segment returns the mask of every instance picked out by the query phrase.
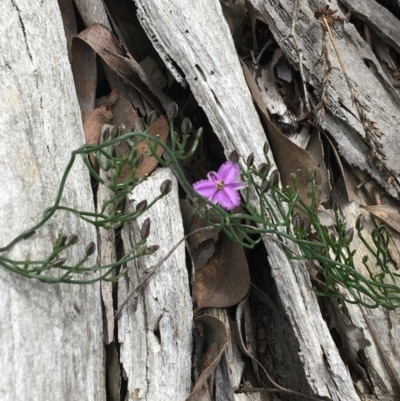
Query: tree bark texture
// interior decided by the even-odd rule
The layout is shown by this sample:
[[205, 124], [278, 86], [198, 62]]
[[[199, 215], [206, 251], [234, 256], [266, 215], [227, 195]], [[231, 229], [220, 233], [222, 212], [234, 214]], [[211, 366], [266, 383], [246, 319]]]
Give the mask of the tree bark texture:
[[[56, 1], [48, 1], [38, 4], [27, 1], [4, 0], [0, 5], [0, 84], [3, 94], [0, 117], [1, 154], [0, 175], [0, 212], [2, 227], [0, 234], [0, 243], [3, 247], [16, 236], [38, 222], [44, 209], [53, 205], [59, 183], [72, 151], [84, 143], [80, 112], [76, 96], [60, 13]], [[0, 353], [1, 357], [0, 398], [5, 401], [24, 400], [105, 400], [105, 376], [102, 315], [99, 285], [80, 286], [47, 284], [13, 274], [0, 268]], [[69, 262], [75, 263], [84, 256], [87, 244], [96, 240], [96, 229], [64, 212], [58, 212], [51, 220], [33, 236], [10, 250], [6, 255], [21, 260], [39, 260], [47, 255], [60, 231], [67, 235], [78, 234], [79, 241], [66, 256]], [[68, 180], [61, 203], [82, 210], [93, 211], [93, 197], [86, 167], [78, 160]], [[89, 261], [93, 265], [97, 256], [96, 252]]]

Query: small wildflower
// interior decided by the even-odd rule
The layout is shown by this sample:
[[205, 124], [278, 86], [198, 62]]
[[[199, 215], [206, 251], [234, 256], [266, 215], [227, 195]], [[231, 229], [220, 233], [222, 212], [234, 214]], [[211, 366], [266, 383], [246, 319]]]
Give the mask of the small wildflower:
[[227, 161], [219, 168], [218, 172], [212, 172], [208, 173], [207, 179], [196, 182], [193, 186], [196, 191], [202, 196], [228, 210], [232, 209], [240, 204], [240, 196], [238, 191], [245, 188], [246, 184], [240, 180], [240, 169], [239, 164]]

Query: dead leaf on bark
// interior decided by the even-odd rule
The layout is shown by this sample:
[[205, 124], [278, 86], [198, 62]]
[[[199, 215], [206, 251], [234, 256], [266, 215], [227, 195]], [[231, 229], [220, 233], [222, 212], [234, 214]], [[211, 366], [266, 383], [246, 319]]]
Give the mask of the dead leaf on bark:
[[72, 0], [58, 0], [58, 3], [62, 18], [64, 30], [67, 42], [68, 55], [70, 63], [72, 63], [72, 54], [71, 50], [73, 37], [77, 34], [77, 25]]
[[[194, 265], [195, 270], [201, 269], [205, 265], [215, 252], [215, 244], [218, 240], [221, 229], [214, 228], [209, 230], [204, 230], [189, 236], [187, 241], [188, 241], [189, 246]], [[209, 224], [203, 219], [199, 217], [192, 206], [190, 206], [186, 200], [180, 200], [180, 205], [185, 232], [187, 234], [202, 228], [209, 226]]]
[[[137, 178], [141, 178], [150, 173], [155, 169], [158, 163], [157, 159], [149, 155], [150, 151], [148, 145], [143, 141], [138, 144], [136, 148], [139, 155], [143, 154], [144, 158], [142, 163], [136, 171], [135, 176]], [[152, 136], [157, 137], [165, 144], [169, 133], [169, 124], [167, 119], [162, 114], [157, 120], [150, 128], [148, 134]], [[158, 146], [157, 151], [158, 156], [161, 156], [163, 152], [163, 148], [160, 146]]]
[[135, 110], [130, 102], [124, 98], [120, 96], [115, 100], [112, 99], [110, 94], [110, 96], [100, 98], [96, 100], [96, 106], [102, 105], [106, 105], [111, 102], [110, 107], [112, 109], [113, 115], [110, 124], [115, 126], [119, 126], [123, 125], [129, 129], [131, 129], [134, 131], [139, 131], [143, 130], [143, 125]]
[[373, 215], [378, 218], [388, 226], [400, 234], [400, 211], [396, 208], [389, 206], [385, 205], [381, 205], [371, 206], [360, 205], [361, 208], [367, 211]]
[[250, 290], [250, 277], [248, 269], [247, 261], [245, 257], [243, 247], [230, 240], [225, 234], [221, 233], [220, 239], [217, 243], [215, 253], [203, 267], [195, 272], [194, 297], [198, 308], [211, 307], [228, 307], [236, 304], [242, 300]]
[[206, 381], [215, 370], [228, 344], [228, 336], [227, 329], [221, 320], [211, 315], [203, 315], [195, 319], [195, 322], [203, 326], [200, 332], [204, 333], [205, 341], [205, 352], [203, 358], [200, 376], [195, 385], [191, 393], [187, 398], [186, 401], [196, 401], [205, 399], [203, 398], [198, 398], [198, 393], [206, 393]]
[[371, 345], [371, 342], [365, 337], [363, 328], [357, 326], [351, 323], [350, 319], [345, 314], [335, 299], [326, 298], [327, 312], [329, 319], [329, 324], [330, 328], [336, 328], [341, 337], [344, 348], [355, 357], [355, 353]]
[[331, 199], [332, 191], [332, 187], [330, 181], [330, 174], [325, 164], [325, 158], [323, 146], [319, 130], [315, 130], [312, 134], [309, 142], [306, 148], [306, 150], [310, 155], [316, 162], [318, 167], [321, 174], [321, 183], [318, 188], [321, 190], [321, 197], [320, 202], [323, 204]]
[[[113, 114], [111, 110], [102, 104], [100, 107], [96, 108], [89, 113], [85, 119], [83, 127], [84, 129], [86, 144], [94, 145], [98, 145], [102, 131], [102, 127], [106, 124], [110, 124]], [[98, 164], [94, 156], [89, 155], [90, 160], [94, 168], [98, 171]]]
[[163, 113], [164, 108], [168, 106], [171, 102], [165, 94], [151, 80], [140, 66], [126, 50], [121, 48], [110, 31], [104, 26], [100, 24], [95, 24], [79, 33], [76, 37], [87, 43], [115, 72], [129, 83], [141, 93], [157, 113]]
[[[271, 146], [275, 161], [279, 171], [283, 187], [289, 186], [293, 191], [292, 174], [295, 173], [300, 196], [306, 204], [311, 204], [311, 200], [307, 197], [310, 191], [311, 173], [314, 168], [316, 172], [316, 182], [317, 188], [321, 183], [321, 174], [316, 161], [312, 157], [309, 153], [296, 145], [283, 135], [271, 121], [260, 91], [250, 71], [246, 65], [242, 63], [244, 74], [255, 104], [260, 111], [267, 128], [267, 132], [268, 140]], [[317, 189], [317, 207], [320, 203], [321, 191]]]
[[85, 121], [85, 119], [93, 109], [95, 105], [97, 78], [97, 72], [96, 53], [83, 41], [74, 39], [72, 42], [72, 60], [71, 64], [74, 80], [75, 87], [83, 121]]

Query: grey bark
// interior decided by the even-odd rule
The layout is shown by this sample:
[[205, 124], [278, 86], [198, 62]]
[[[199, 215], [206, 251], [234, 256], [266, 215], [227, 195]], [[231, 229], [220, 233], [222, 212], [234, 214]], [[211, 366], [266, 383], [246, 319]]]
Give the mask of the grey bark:
[[[4, 0], [0, 5], [0, 83], [2, 94], [0, 121], [1, 153], [0, 176], [0, 219], [2, 226], [0, 233], [0, 246], [4, 246], [13, 238], [39, 221], [44, 209], [53, 204], [60, 179], [72, 151], [84, 143], [80, 114], [68, 58], [66, 42], [59, 10], [56, 0], [34, 4], [29, 1]], [[0, 398], [5, 401], [24, 400], [105, 400], [105, 380], [102, 315], [99, 285], [82, 286], [50, 285], [15, 275], [0, 267], [0, 362], [1, 366], [0, 385]], [[68, 262], [75, 263], [83, 256], [88, 243], [96, 240], [96, 232], [94, 228], [63, 212], [59, 212], [48, 224], [20, 246], [16, 246], [6, 255], [23, 260], [27, 257], [39, 260], [47, 254], [60, 231], [67, 235], [74, 233], [79, 236], [79, 243], [66, 255]], [[92, 193], [86, 167], [79, 160], [72, 172], [62, 199], [62, 204], [79, 209], [93, 211]], [[89, 261], [95, 263], [96, 253]]]

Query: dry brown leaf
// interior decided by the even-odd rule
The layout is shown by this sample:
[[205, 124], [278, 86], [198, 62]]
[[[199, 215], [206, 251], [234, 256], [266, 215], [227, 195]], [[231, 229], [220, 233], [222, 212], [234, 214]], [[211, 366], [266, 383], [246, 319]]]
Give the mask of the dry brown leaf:
[[[188, 242], [192, 258], [195, 266], [193, 267], [197, 270], [203, 267], [213, 255], [215, 250], [215, 244], [219, 237], [220, 229], [214, 228], [213, 229], [200, 231], [188, 237]], [[186, 235], [187, 234], [197, 230], [208, 226], [209, 224], [197, 214], [192, 206], [185, 200], [180, 200], [180, 207]]]
[[[143, 141], [138, 144], [136, 148], [139, 155], [144, 153], [144, 158], [143, 162], [140, 166], [136, 171], [135, 176], [137, 178], [141, 178], [150, 173], [155, 169], [158, 163], [157, 159], [149, 155], [149, 149], [146, 143]], [[169, 125], [168, 121], [165, 116], [160, 116], [153, 126], [152, 125], [148, 133], [149, 134], [157, 138], [165, 144], [169, 133]], [[158, 156], [161, 156], [163, 152], [163, 148], [160, 146], [158, 146], [157, 151]]]
[[58, 3], [62, 18], [65, 35], [67, 41], [67, 45], [68, 55], [70, 63], [72, 63], [72, 54], [71, 50], [73, 37], [77, 34], [77, 26], [75, 14], [72, 0], [58, 0]]
[[[110, 96], [100, 98], [96, 100], [96, 105], [105, 105], [110, 104], [110, 109], [111, 107], [113, 113], [113, 117], [110, 124], [115, 126], [119, 126], [123, 125], [129, 129], [136, 131], [143, 131], [143, 125], [135, 110], [130, 102], [124, 98], [120, 96], [116, 99], [112, 99], [110, 94]], [[115, 92], [113, 90], [112, 94]]]
[[[84, 129], [86, 144], [94, 145], [98, 145], [102, 131], [102, 127], [106, 124], [110, 124], [113, 115], [112, 111], [105, 106], [101, 105], [90, 112], [85, 118], [83, 127]], [[90, 160], [94, 168], [98, 171], [98, 164], [94, 156], [89, 155]]]
[[396, 208], [390, 206], [384, 205], [368, 206], [360, 205], [361, 208], [367, 211], [384, 222], [387, 226], [391, 228], [400, 234], [400, 211]]
[[319, 187], [321, 191], [321, 203], [327, 202], [331, 199], [332, 191], [332, 187], [330, 181], [330, 174], [325, 164], [325, 159], [323, 145], [321, 139], [319, 130], [316, 130], [312, 135], [306, 149], [314, 160], [316, 161], [321, 174], [321, 183]]
[[74, 39], [72, 42], [72, 60], [71, 64], [74, 80], [75, 87], [83, 121], [94, 108], [95, 107], [95, 103], [97, 80], [97, 72], [96, 53], [85, 43], [83, 41]]
[[[244, 74], [254, 101], [261, 113], [264, 122], [267, 127], [267, 132], [268, 140], [271, 146], [275, 161], [278, 168], [283, 186], [288, 186], [293, 189], [292, 179], [291, 175], [295, 173], [300, 196], [304, 202], [310, 204], [311, 200], [307, 197], [310, 190], [311, 172], [314, 168], [316, 172], [316, 183], [318, 187], [321, 183], [321, 174], [316, 162], [309, 153], [296, 145], [283, 135], [271, 121], [268, 114], [267, 108], [263, 100], [259, 89], [250, 71], [246, 65], [242, 63]], [[320, 190], [317, 190], [317, 207], [320, 202]]]
[[205, 386], [207, 380], [214, 371], [220, 361], [221, 357], [227, 346], [228, 342], [228, 333], [224, 323], [219, 319], [211, 315], [203, 315], [195, 319], [195, 323], [199, 323], [204, 326], [204, 330], [206, 349], [202, 362], [201, 373], [191, 393], [187, 398], [186, 401], [198, 401], [199, 399], [197, 393], [201, 393], [206, 392]]
[[235, 243], [222, 233], [214, 254], [202, 268], [196, 271], [194, 290], [194, 297], [197, 304], [198, 308], [209, 307], [228, 307], [236, 304], [244, 298], [250, 289], [250, 277], [248, 269], [247, 261], [245, 257], [243, 247]]
[[157, 112], [163, 113], [163, 108], [162, 103], [168, 103], [166, 106], [171, 102], [167, 97], [152, 81], [145, 73], [138, 63], [132, 57], [126, 50], [121, 48], [110, 31], [104, 26], [100, 24], [95, 24], [79, 33], [76, 38], [80, 39], [87, 43], [109, 66], [113, 70], [140, 92]]

